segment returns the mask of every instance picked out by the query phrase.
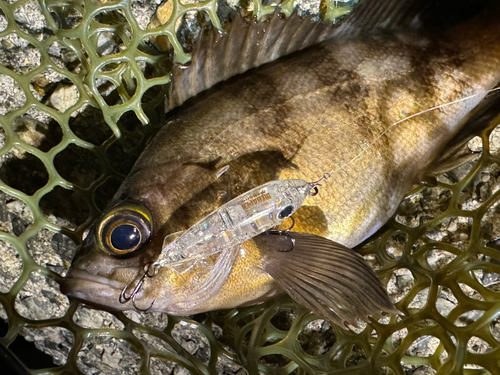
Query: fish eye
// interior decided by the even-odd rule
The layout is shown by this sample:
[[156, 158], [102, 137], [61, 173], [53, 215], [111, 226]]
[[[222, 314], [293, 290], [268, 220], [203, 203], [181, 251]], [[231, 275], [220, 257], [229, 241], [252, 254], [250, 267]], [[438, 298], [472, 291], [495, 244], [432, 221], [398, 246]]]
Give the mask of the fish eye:
[[124, 202], [110, 209], [101, 219], [97, 229], [98, 233], [98, 246], [104, 251], [112, 255], [124, 255], [135, 251], [141, 248], [150, 239], [151, 235], [152, 222], [150, 213], [144, 206], [137, 204]]
[[292, 205], [288, 205], [279, 212], [277, 216], [279, 220], [287, 218], [291, 216], [294, 210], [294, 206]]
[[132, 249], [136, 247], [140, 242], [141, 236], [140, 232], [136, 226], [129, 224], [122, 224], [115, 228], [111, 233], [110, 242], [113, 247], [117, 249], [122, 251]]

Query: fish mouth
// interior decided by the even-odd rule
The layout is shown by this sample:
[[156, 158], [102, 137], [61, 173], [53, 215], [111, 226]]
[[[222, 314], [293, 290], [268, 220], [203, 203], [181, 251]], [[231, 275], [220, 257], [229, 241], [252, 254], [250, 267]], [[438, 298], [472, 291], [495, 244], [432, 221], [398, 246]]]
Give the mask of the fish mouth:
[[124, 283], [117, 281], [101, 276], [88, 273], [87, 271], [75, 269], [70, 269], [64, 280], [69, 280], [73, 279], [78, 280], [85, 280], [85, 281], [99, 284], [108, 286], [121, 291], [126, 285]]
[[60, 285], [61, 292], [65, 295], [89, 302], [95, 303], [100, 305], [117, 307], [118, 299], [119, 295], [126, 286], [126, 284], [118, 281], [112, 280], [102, 276], [91, 274], [83, 270], [71, 269], [62, 281]]

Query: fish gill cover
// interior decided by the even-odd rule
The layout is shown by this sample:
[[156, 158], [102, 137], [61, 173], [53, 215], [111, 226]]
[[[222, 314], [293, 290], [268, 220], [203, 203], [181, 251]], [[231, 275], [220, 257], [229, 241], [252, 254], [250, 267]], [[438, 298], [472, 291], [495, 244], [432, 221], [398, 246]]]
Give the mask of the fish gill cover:
[[[60, 294], [58, 283], [66, 271], [86, 228], [104, 207], [131, 166], [155, 124], [161, 125], [164, 112], [163, 99], [174, 59], [182, 63], [189, 61], [189, 49], [200, 29], [210, 22], [217, 27], [241, 5], [260, 17], [275, 10], [276, 5], [259, 2], [167, 1], [153, 17], [157, 4], [138, 1], [57, 0], [0, 1], [0, 160], [0, 316], [9, 323], [0, 340], [1, 348], [12, 346], [20, 334], [52, 357], [56, 367], [30, 371], [34, 373], [177, 374], [240, 373], [299, 374], [392, 374], [500, 374], [500, 268], [498, 260], [500, 177], [499, 157], [500, 133], [494, 130], [499, 118], [469, 146], [484, 151], [472, 161], [438, 178], [438, 186], [419, 189], [407, 197], [385, 230], [359, 249], [374, 268], [404, 316], [380, 319], [350, 333], [331, 325], [284, 296], [257, 306], [199, 315], [189, 319], [154, 313], [110, 313], [89, 308]], [[358, 1], [297, 2], [300, 12], [333, 17], [344, 15]], [[289, 15], [296, 1], [287, 0], [280, 5]]]

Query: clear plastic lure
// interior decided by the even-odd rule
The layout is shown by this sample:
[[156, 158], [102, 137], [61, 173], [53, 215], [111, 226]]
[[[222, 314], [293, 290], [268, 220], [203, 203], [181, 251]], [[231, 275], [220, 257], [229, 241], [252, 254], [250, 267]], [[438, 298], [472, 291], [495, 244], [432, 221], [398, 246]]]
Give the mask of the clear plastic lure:
[[179, 272], [184, 272], [197, 261], [237, 245], [251, 238], [280, 225], [284, 219], [289, 218], [303, 203], [307, 196], [317, 194], [316, 182], [310, 183], [300, 179], [292, 180], [278, 180], [267, 183], [251, 190], [230, 201], [195, 224], [186, 231], [165, 238], [161, 254], [152, 267], [156, 268], [165, 267], [174, 268]]

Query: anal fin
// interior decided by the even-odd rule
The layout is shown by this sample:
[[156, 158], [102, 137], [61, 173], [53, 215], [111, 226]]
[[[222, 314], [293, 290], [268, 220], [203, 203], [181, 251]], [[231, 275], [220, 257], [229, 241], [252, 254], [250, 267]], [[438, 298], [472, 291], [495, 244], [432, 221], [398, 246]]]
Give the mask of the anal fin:
[[466, 144], [460, 149], [455, 153], [457, 154], [452, 155], [445, 159], [440, 159], [432, 164], [428, 169], [433, 173], [429, 177], [435, 176], [442, 173], [448, 172], [472, 160], [477, 157], [481, 153], [471, 151]]
[[425, 174], [433, 176], [449, 171], [465, 163], [474, 159], [478, 154], [471, 151], [468, 147], [468, 141], [479, 134], [485, 129], [491, 126], [493, 121], [498, 115], [498, 109], [500, 105], [500, 93], [497, 91], [486, 96], [461, 122], [457, 128], [460, 129], [446, 145], [447, 146], [439, 148], [446, 151], [440, 153], [430, 165], [426, 169]]
[[[398, 312], [389, 298], [382, 284], [373, 271], [359, 254], [353, 250], [325, 238], [311, 234], [290, 232], [289, 235], [281, 235], [263, 234], [253, 239], [264, 257], [263, 267], [285, 290], [295, 301], [309, 308], [320, 317], [327, 319], [345, 329], [347, 323], [357, 327], [356, 318], [367, 321], [369, 316], [378, 316], [381, 312], [394, 313]], [[295, 243], [291, 250], [292, 238]]]

